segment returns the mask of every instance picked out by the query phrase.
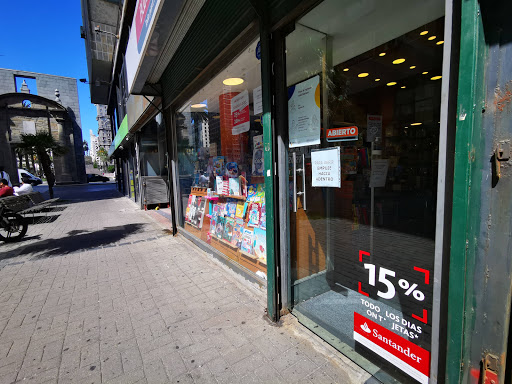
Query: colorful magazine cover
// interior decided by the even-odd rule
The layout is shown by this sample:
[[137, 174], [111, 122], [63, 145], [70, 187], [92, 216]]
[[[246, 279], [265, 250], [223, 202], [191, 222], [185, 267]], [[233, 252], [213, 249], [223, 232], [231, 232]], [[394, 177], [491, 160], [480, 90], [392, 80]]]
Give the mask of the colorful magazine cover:
[[252, 202], [256, 198], [257, 190], [257, 184], [250, 184], [248, 187], [247, 201]]
[[222, 176], [216, 176], [216, 193], [220, 195], [224, 193], [223, 192], [224, 185]]
[[211, 220], [215, 220], [216, 221], [220, 215], [221, 211], [221, 207], [220, 204], [212, 204], [211, 216]]
[[216, 219], [212, 218], [210, 220], [210, 228], [209, 233], [215, 236], [216, 230], [216, 223], [217, 223]]
[[237, 178], [238, 176], [238, 164], [235, 162], [230, 162], [226, 163], [226, 175], [230, 178]]
[[225, 218], [222, 216], [220, 216], [217, 221], [216, 223], [215, 236], [219, 239], [223, 239], [224, 227]]
[[240, 183], [238, 178], [230, 178], [229, 181], [229, 195], [235, 196], [239, 196], [240, 194]]
[[253, 243], [254, 255], [260, 260], [266, 263], [266, 231], [260, 228], [255, 228], [253, 236]]
[[238, 201], [236, 207], [235, 217], [241, 219], [245, 218], [244, 217], [244, 207], [245, 203], [242, 201]]
[[241, 244], [244, 226], [243, 220], [237, 219], [235, 219], [235, 224], [233, 230], [233, 235], [231, 240], [231, 244], [240, 248]]
[[266, 204], [262, 204], [261, 206], [261, 210], [259, 227], [264, 230], [266, 229]]
[[235, 224], [235, 222], [233, 218], [227, 217], [225, 220], [224, 228], [223, 239], [227, 241], [227, 242], [231, 242], [233, 236], [233, 232]]
[[226, 204], [226, 216], [230, 217], [231, 218], [235, 218], [237, 202], [236, 200], [229, 200]]
[[218, 208], [218, 216], [225, 216], [226, 214], [226, 203], [219, 203], [217, 204]]
[[252, 254], [253, 236], [253, 231], [249, 229], [245, 228], [243, 228], [242, 235], [241, 247], [240, 247], [243, 252], [250, 254]]
[[252, 227], [258, 227], [259, 225], [260, 220], [261, 208], [259, 203], [252, 203], [249, 205], [248, 212], [248, 225]]
[[224, 157], [222, 156], [215, 156], [213, 159], [213, 169], [214, 175], [223, 177], [222, 176], [224, 175]]
[[188, 201], [185, 214], [185, 221], [188, 222], [190, 221], [190, 211], [193, 195], [189, 195]]

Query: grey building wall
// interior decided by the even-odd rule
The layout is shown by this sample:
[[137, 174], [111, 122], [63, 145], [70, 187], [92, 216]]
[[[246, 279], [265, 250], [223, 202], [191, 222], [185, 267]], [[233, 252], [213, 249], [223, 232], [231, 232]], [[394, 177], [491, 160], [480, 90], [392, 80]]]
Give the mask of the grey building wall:
[[[57, 89], [60, 94], [60, 104], [66, 108], [70, 118], [73, 120], [73, 143], [71, 143], [74, 147], [75, 153], [76, 167], [78, 174], [78, 179], [84, 182], [86, 181], [85, 170], [85, 164], [83, 148], [83, 141], [77, 84], [77, 80], [74, 78], [24, 71], [0, 68], [0, 94], [16, 92], [15, 76], [36, 79], [37, 95], [47, 98], [51, 100], [55, 100], [55, 90]], [[30, 91], [34, 94], [33, 90]]]

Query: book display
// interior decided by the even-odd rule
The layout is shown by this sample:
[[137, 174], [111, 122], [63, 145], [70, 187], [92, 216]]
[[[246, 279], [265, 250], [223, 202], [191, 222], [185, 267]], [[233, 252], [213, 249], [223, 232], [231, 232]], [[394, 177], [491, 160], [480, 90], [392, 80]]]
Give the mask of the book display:
[[187, 203], [185, 215], [185, 229], [209, 244], [231, 259], [255, 273], [260, 272], [266, 273], [266, 217], [264, 181], [261, 168], [262, 158], [262, 153], [255, 153], [262, 150], [262, 135], [254, 135], [252, 139], [252, 154], [248, 153], [249, 160], [244, 163], [233, 161], [231, 156], [213, 156], [204, 161], [205, 169], [198, 169], [198, 173], [206, 173], [210, 181], [207, 188], [194, 181]]

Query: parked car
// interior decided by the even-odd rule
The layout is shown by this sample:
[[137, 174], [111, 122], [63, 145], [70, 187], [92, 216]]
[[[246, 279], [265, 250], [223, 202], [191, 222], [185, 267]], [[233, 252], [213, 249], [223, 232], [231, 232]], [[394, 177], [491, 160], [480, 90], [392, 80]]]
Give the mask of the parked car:
[[94, 174], [87, 174], [87, 182], [97, 182], [101, 181], [102, 182], [106, 182], [110, 180], [108, 177], [102, 175]]
[[23, 169], [18, 169], [18, 172], [19, 180], [32, 185], [34, 186], [37, 185], [42, 184], [42, 180], [38, 177]]

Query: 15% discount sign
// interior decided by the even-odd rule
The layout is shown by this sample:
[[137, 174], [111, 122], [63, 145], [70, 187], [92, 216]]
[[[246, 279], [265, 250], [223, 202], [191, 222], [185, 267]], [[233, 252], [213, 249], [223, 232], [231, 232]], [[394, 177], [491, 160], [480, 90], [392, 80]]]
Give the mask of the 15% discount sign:
[[[381, 283], [385, 286], [385, 290], [378, 290], [376, 295], [384, 299], [393, 299], [395, 296], [397, 291], [394, 283], [390, 279], [390, 277], [396, 279], [396, 271], [382, 267], [377, 268], [375, 264], [368, 263], [364, 263], [364, 267], [368, 272], [368, 284], [375, 287], [377, 282]], [[412, 284], [407, 280], [402, 278], [397, 280], [399, 288], [403, 290], [406, 296], [411, 296], [419, 302], [422, 302], [426, 299], [424, 293], [418, 289], [418, 284], [414, 283]], [[430, 275], [429, 271], [418, 267], [413, 267], [414, 271], [424, 274], [425, 280], [425, 284], [429, 285], [429, 279]], [[427, 309], [423, 309], [422, 317], [411, 313], [412, 317], [427, 324]], [[359, 261], [363, 262], [363, 256], [370, 256], [370, 253], [359, 250]], [[369, 294], [363, 291], [361, 282], [359, 282], [359, 293], [369, 297]]]

